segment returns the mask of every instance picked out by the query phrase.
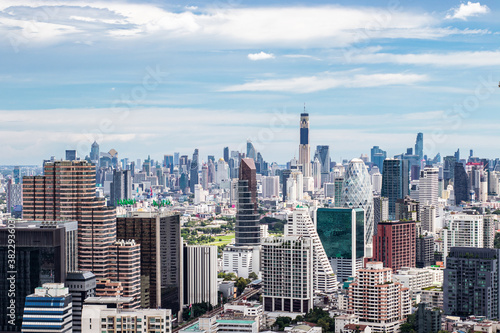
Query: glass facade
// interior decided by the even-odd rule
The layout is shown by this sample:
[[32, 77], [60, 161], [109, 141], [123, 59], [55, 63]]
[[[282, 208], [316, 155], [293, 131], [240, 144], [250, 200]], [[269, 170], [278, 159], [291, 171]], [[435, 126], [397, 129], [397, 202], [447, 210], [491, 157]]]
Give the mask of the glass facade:
[[364, 256], [364, 213], [363, 209], [330, 208], [319, 208], [316, 213], [317, 225], [317, 231], [328, 258], [337, 258], [352, 259], [352, 217], [353, 211], [355, 216], [355, 243], [355, 252], [356, 258], [360, 258]]

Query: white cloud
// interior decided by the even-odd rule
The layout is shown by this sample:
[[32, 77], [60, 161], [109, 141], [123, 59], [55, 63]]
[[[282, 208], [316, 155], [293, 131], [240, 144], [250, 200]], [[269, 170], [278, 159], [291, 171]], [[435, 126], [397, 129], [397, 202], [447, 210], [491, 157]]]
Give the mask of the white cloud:
[[253, 61], [270, 59], [274, 59], [275, 58], [274, 54], [270, 53], [266, 53], [262, 51], [260, 53], [248, 54], [248, 58]]
[[398, 73], [370, 74], [365, 75], [361, 74], [350, 75], [346, 73], [333, 73], [327, 72], [312, 76], [298, 77], [282, 79], [257, 80], [243, 84], [230, 86], [222, 89], [221, 91], [228, 92], [251, 91], [266, 91], [285, 92], [308, 93], [336, 88], [353, 88], [372, 87], [394, 85], [407, 85], [429, 80], [426, 75]]
[[0, 6], [0, 36], [5, 35], [14, 28], [20, 30], [20, 36], [25, 36], [26, 27], [30, 22], [51, 24], [55, 27], [46, 34], [39, 34], [32, 37], [40, 41], [64, 35], [68, 41], [73, 41], [76, 34], [95, 41], [128, 38], [154, 38], [162, 41], [166, 40], [193, 45], [226, 48], [285, 47], [345, 47], [356, 43], [379, 38], [434, 39], [454, 34], [471, 33], [481, 33], [480, 30], [461, 30], [454, 28], [439, 28], [440, 20], [429, 14], [401, 10], [389, 11], [383, 8], [332, 6], [287, 7], [227, 8], [199, 8], [195, 13], [189, 8], [182, 12], [173, 12], [152, 4], [76, 0], [63, 6], [59, 1], [19, 0], [3, 0]]
[[480, 66], [495, 66], [500, 65], [500, 51], [478, 51], [474, 52], [468, 51], [462, 52], [438, 53], [407, 54], [371, 53], [354, 55], [350, 57], [350, 61], [354, 63], [394, 63], [401, 64], [424, 65], [447, 66], [482, 67]]
[[463, 3], [457, 8], [451, 9], [449, 14], [445, 15], [447, 19], [456, 19], [467, 20], [468, 17], [477, 16], [491, 12], [487, 5], [481, 5], [480, 2], [475, 3], [468, 1], [467, 3]]

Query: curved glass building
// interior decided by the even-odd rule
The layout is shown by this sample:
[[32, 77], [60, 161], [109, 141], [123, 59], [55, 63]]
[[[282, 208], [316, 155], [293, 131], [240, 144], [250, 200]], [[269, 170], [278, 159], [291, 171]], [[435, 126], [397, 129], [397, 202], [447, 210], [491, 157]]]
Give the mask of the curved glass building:
[[365, 212], [364, 240], [365, 244], [365, 256], [371, 256], [371, 247], [374, 230], [373, 196], [370, 176], [364, 162], [360, 159], [353, 159], [350, 162], [346, 170], [342, 187], [340, 207], [349, 208], [362, 208]]

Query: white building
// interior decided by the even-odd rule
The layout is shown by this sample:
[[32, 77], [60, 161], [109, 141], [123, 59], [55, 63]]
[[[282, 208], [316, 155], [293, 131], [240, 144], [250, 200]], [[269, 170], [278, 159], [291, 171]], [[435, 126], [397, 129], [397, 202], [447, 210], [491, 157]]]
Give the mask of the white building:
[[313, 243], [311, 238], [302, 236], [287, 236], [283, 237], [271, 237], [263, 239], [262, 246], [262, 265], [263, 297], [264, 311], [269, 312], [281, 312], [306, 313], [313, 308], [314, 295], [313, 292]]
[[216, 181], [217, 185], [221, 186], [222, 183], [225, 182], [229, 181], [229, 169], [228, 164], [223, 160], [225, 159], [221, 158], [217, 161], [216, 166]]
[[444, 258], [446, 258], [451, 247], [469, 247], [482, 248], [484, 244], [484, 221], [482, 215], [456, 214], [451, 214], [445, 217], [445, 228], [441, 229], [440, 236], [443, 241], [443, 251]]
[[172, 326], [171, 322], [172, 318], [170, 309], [120, 309], [109, 307], [115, 302], [114, 306], [116, 306], [116, 298], [112, 297], [103, 297], [99, 298], [92, 298], [85, 303], [83, 307], [82, 318], [82, 333], [120, 333], [124, 332], [131, 333], [148, 333], [152, 332], [165, 333], [172, 332]]
[[345, 326], [349, 324], [359, 324], [359, 316], [352, 314], [345, 314], [347, 315], [342, 315], [335, 317], [335, 333], [342, 333], [344, 329]]
[[443, 281], [443, 271], [441, 270], [426, 268], [405, 268], [400, 269], [396, 275], [395, 273], [392, 277], [402, 283], [404, 287], [414, 291], [438, 285], [442, 285]]
[[435, 233], [437, 228], [436, 227], [436, 206], [429, 205], [425, 205], [420, 209], [421, 223], [422, 231], [428, 231], [432, 233]]
[[373, 188], [373, 191], [377, 193], [381, 193], [382, 185], [382, 175], [380, 172], [376, 172], [371, 175], [371, 180]]
[[423, 210], [423, 207], [428, 205], [432, 206], [437, 207], [438, 203], [439, 189], [439, 169], [432, 167], [425, 167], [421, 172], [419, 180], [419, 189], [417, 201], [418, 200], [420, 204], [421, 215]]
[[184, 245], [184, 251], [183, 255], [184, 259], [184, 295], [185, 299], [184, 304], [191, 304], [207, 302], [214, 306], [218, 304], [217, 266], [217, 246]]
[[279, 176], [265, 176], [263, 177], [262, 178], [262, 196], [265, 198], [273, 198], [273, 197], [277, 198], [279, 195]]
[[309, 214], [309, 210], [306, 208], [297, 208], [292, 211], [288, 218], [288, 223], [285, 225], [284, 236], [302, 236], [311, 237], [313, 244], [313, 256], [314, 260], [313, 264], [314, 270], [314, 274], [313, 279], [314, 289], [326, 293], [332, 293], [337, 290], [338, 286], [334, 273], [317, 232], [315, 223], [314, 223]]
[[250, 273], [254, 272], [259, 275], [260, 265], [260, 248], [251, 246], [241, 246], [229, 245], [224, 248], [223, 253], [223, 271], [227, 273], [235, 273], [238, 277], [248, 278]]

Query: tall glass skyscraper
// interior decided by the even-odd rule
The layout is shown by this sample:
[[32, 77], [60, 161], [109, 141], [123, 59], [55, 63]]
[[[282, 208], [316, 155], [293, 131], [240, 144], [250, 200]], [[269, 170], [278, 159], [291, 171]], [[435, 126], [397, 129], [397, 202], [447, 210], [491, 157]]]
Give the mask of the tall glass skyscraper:
[[392, 219], [395, 217], [395, 204], [397, 199], [404, 199], [409, 193], [409, 171], [408, 166], [409, 164], [407, 160], [394, 159], [390, 158], [385, 160], [383, 164], [384, 166], [384, 171], [382, 181], [382, 197], [388, 198], [389, 202], [389, 218]]
[[417, 135], [415, 147], [415, 155], [418, 155], [421, 162], [424, 156], [423, 151], [423, 133], [418, 133]]
[[238, 246], [242, 245], [255, 246], [260, 245], [260, 230], [258, 209], [257, 196], [256, 166], [253, 159], [249, 158], [245, 158], [241, 160], [240, 167], [238, 185], [238, 199], [235, 232], [235, 245]]
[[455, 202], [458, 206], [462, 201], [466, 202], [469, 201], [469, 182], [467, 173], [462, 163], [456, 161], [454, 168], [454, 186]]
[[194, 193], [194, 186], [199, 183], [199, 174], [198, 176], [199, 168], [199, 154], [198, 149], [195, 149], [191, 163], [190, 168], [190, 189], [191, 193]]
[[246, 157], [254, 159], [254, 162], [257, 158], [257, 153], [255, 148], [253, 144], [249, 139], [247, 142], [247, 152]]
[[373, 198], [373, 194], [371, 182], [371, 178], [365, 165], [361, 159], [352, 159], [346, 170], [342, 188], [342, 192], [340, 200], [340, 206], [346, 208], [362, 208], [365, 212], [365, 217], [364, 238], [366, 250], [365, 251], [366, 256], [370, 256], [371, 254], [369, 249], [371, 244], [374, 231]]
[[331, 159], [330, 161], [329, 146], [327, 145], [318, 145], [316, 149], [316, 157], [318, 158], [321, 165], [321, 184], [323, 184], [329, 180], [330, 166]]
[[305, 177], [311, 177], [311, 167], [309, 139], [309, 113], [301, 113], [300, 124], [300, 133], [299, 156], [299, 162], [302, 166], [302, 172]]
[[378, 166], [380, 173], [383, 173], [383, 161], [386, 159], [387, 155], [386, 151], [383, 150], [378, 147], [380, 146], [373, 146], [371, 149], [371, 162]]

